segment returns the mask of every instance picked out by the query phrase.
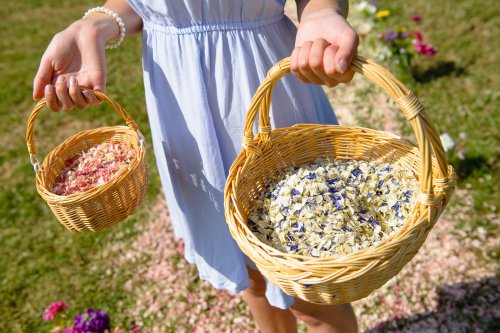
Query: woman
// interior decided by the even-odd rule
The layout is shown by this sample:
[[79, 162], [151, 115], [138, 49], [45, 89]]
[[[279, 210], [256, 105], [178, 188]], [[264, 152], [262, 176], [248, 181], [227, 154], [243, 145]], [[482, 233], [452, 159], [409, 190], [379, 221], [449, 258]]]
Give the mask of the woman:
[[[284, 294], [280, 289], [265, 281], [253, 264], [239, 249], [230, 236], [223, 216], [223, 189], [230, 165], [239, 152], [244, 118], [252, 96], [268, 69], [281, 58], [291, 55], [291, 69], [294, 75], [306, 83], [325, 84], [331, 87], [351, 80], [353, 72], [347, 69], [356, 52], [358, 37], [346, 20], [348, 1], [326, 0], [296, 1], [300, 24], [298, 30], [283, 14], [284, 0], [188, 0], [184, 1], [122, 0], [108, 0], [104, 6], [112, 12], [98, 8], [56, 35], [45, 52], [34, 81], [34, 99], [45, 97], [49, 108], [55, 111], [83, 108], [99, 102], [93, 94], [78, 89], [79, 85], [98, 90], [104, 90], [106, 81], [105, 44], [116, 42], [117, 35], [143, 32], [143, 61], [146, 98], [155, 154], [176, 235], [185, 240], [185, 256], [188, 261], [197, 265], [200, 276], [216, 287], [236, 292], [241, 291], [261, 332], [296, 332], [296, 318], [303, 320], [311, 332], [357, 332], [356, 320], [350, 305], [330, 306], [311, 304]], [[293, 76], [284, 77], [273, 93], [272, 127], [290, 126], [295, 123], [336, 123], [336, 118], [320, 86], [302, 84]]]

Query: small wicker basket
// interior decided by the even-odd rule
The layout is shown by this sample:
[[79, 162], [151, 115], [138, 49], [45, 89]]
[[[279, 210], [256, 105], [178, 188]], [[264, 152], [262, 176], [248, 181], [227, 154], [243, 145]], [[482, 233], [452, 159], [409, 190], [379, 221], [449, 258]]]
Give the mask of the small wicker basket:
[[[35, 168], [37, 190], [40, 195], [47, 203], [59, 221], [68, 229], [72, 231], [91, 231], [95, 232], [123, 221], [136, 210], [144, 196], [148, 180], [145, 141], [136, 124], [127, 112], [117, 103], [100, 91], [92, 91], [97, 97], [111, 106], [125, 119], [127, 126], [112, 126], [83, 131], [68, 138], [48, 154], [41, 165], [38, 161], [34, 139], [34, 124], [39, 112], [46, 104], [45, 99], [40, 100], [33, 109], [28, 121], [26, 139], [31, 162]], [[51, 192], [52, 185], [64, 167], [66, 160], [73, 157], [82, 151], [88, 149], [97, 144], [110, 141], [115, 142], [128, 142], [137, 152], [136, 158], [129, 164], [127, 169], [116, 176], [106, 183], [81, 193], [77, 193], [64, 196], [57, 195]]]
[[[288, 294], [316, 304], [341, 304], [361, 299], [380, 287], [399, 272], [414, 256], [422, 245], [429, 232], [448, 203], [454, 188], [454, 171], [448, 164], [439, 137], [427, 118], [423, 107], [413, 93], [387, 71], [375, 63], [358, 56], [351, 65], [351, 70], [364, 75], [388, 93], [397, 103], [412, 126], [417, 140], [416, 144], [392, 134], [365, 128], [333, 125], [299, 124], [290, 127], [271, 130], [269, 114], [272, 92], [277, 81], [289, 71], [290, 58], [283, 59], [270, 70], [253, 97], [244, 126], [243, 149], [230, 168], [224, 194], [225, 215], [231, 234], [243, 252], [253, 261], [264, 276]], [[314, 162], [317, 158], [350, 159], [379, 162], [397, 163], [412, 170], [421, 186], [415, 206], [403, 226], [397, 234], [376, 245], [348, 255], [335, 257], [315, 258], [282, 252], [261, 242], [248, 227], [247, 222], [254, 201], [265, 188], [266, 181], [285, 168]], [[253, 126], [257, 113], [259, 133], [254, 137]]]

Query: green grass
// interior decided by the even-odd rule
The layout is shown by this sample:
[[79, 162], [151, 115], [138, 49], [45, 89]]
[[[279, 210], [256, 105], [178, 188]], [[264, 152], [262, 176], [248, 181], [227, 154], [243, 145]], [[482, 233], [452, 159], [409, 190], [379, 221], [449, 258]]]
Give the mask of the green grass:
[[[498, 193], [500, 169], [499, 120], [500, 93], [498, 89], [500, 84], [499, 69], [500, 50], [497, 46], [500, 42], [500, 7], [495, 0], [477, 1], [449, 1], [413, 1], [409, 3], [398, 1], [379, 1], [378, 5], [379, 9], [389, 9], [392, 13], [382, 25], [386, 28], [404, 26], [419, 29], [427, 40], [439, 49], [437, 56], [431, 58], [420, 56], [414, 58], [414, 73], [418, 80], [414, 89], [419, 98], [425, 106], [429, 116], [439, 133], [449, 133], [456, 142], [465, 146], [466, 160], [459, 160], [456, 153], [450, 153], [450, 160], [459, 175], [459, 188], [467, 188], [474, 197], [476, 213], [481, 214], [493, 213], [500, 199]], [[422, 17], [421, 24], [415, 24], [409, 20], [410, 14], [419, 13]], [[484, 219], [476, 216], [476, 220]]]
[[[47, 331], [48, 327], [40, 318], [46, 305], [55, 300], [65, 300], [73, 311], [84, 311], [88, 306], [106, 310], [115, 323], [129, 323], [135, 319], [125, 317], [125, 309], [134, 303], [133, 296], [124, 291], [123, 285], [134, 272], [134, 266], [120, 267], [113, 265], [109, 247], [114, 244], [129, 244], [136, 234], [135, 225], [148, 217], [148, 209], [159, 190], [159, 181], [151, 148], [148, 155], [151, 183], [146, 201], [138, 215], [114, 228], [95, 234], [76, 234], [67, 232], [58, 222], [36, 192], [32, 167], [29, 163], [24, 137], [27, 119], [34, 102], [31, 98], [32, 81], [42, 54], [54, 34], [82, 15], [85, 10], [96, 5], [90, 1], [6, 1], [0, 8], [0, 71], [2, 75], [2, 88], [0, 92], [0, 215], [0, 314], [0, 332], [32, 332]], [[432, 1], [417, 0], [412, 2], [380, 1], [378, 7], [392, 9], [386, 25], [407, 24], [410, 13], [419, 13], [424, 17], [420, 29], [429, 40], [440, 49], [436, 58], [415, 60], [419, 81], [415, 89], [440, 134], [446, 132], [456, 139], [463, 133], [467, 134], [464, 144], [467, 154], [467, 160], [451, 159], [460, 175], [459, 187], [469, 187], [475, 199], [477, 215], [471, 218], [471, 224], [485, 225], [484, 214], [490, 213], [498, 202], [499, 146], [498, 128], [499, 80], [498, 72], [500, 12], [496, 1]], [[118, 100], [140, 125], [150, 143], [150, 136], [144, 102], [140, 54], [140, 37], [127, 39], [119, 49], [108, 51], [108, 94]], [[112, 109], [101, 107], [69, 113], [42, 112], [36, 124], [35, 137], [40, 158], [70, 135], [83, 129], [122, 123]]]
[[[51, 301], [62, 300], [68, 303], [72, 311], [84, 311], [88, 306], [106, 310], [115, 323], [127, 323], [128, 319], [123, 317], [124, 308], [132, 304], [133, 300], [123, 289], [124, 284], [134, 271], [133, 267], [113, 267], [110, 262], [113, 258], [101, 256], [110, 244], [126, 243], [133, 239], [136, 232], [133, 225], [147, 218], [147, 209], [159, 191], [159, 181], [151, 148], [148, 157], [151, 182], [145, 202], [140, 212], [120, 225], [97, 234], [85, 233], [69, 233], [55, 218], [45, 203], [37, 194], [34, 181], [34, 173], [29, 161], [24, 137], [28, 116], [35, 103], [32, 99], [32, 82], [42, 54], [54, 34], [81, 16], [86, 9], [95, 6], [95, 2], [83, 1], [76, 5], [74, 1], [5, 2], [0, 10], [0, 29], [1, 33], [0, 66], [3, 84], [0, 93], [0, 141], [2, 145], [0, 152], [0, 225], [0, 314], [0, 332], [29, 332], [48, 331], [48, 326], [40, 319], [44, 309]], [[140, 125], [150, 144], [150, 136], [143, 94], [140, 43], [140, 37], [128, 39], [119, 49], [108, 51], [108, 94], [117, 99]], [[124, 123], [110, 107], [99, 106], [82, 111], [53, 113], [46, 109], [41, 112], [35, 127], [36, 144], [41, 158], [67, 137], [83, 129]]]

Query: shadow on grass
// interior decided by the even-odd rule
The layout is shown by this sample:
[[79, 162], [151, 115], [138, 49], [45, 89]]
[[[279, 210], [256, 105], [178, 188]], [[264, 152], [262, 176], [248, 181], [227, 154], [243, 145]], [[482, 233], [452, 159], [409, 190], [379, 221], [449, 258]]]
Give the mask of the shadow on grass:
[[484, 156], [471, 156], [464, 159], [460, 159], [456, 158], [452, 160], [452, 162], [456, 170], [455, 170], [460, 180], [464, 180], [473, 175], [478, 173], [478, 172], [482, 173], [491, 172], [492, 166], [488, 162]]
[[437, 291], [438, 299], [437, 309], [432, 312], [426, 312], [403, 318], [394, 318], [381, 323], [374, 328], [364, 333], [408, 332], [500, 332], [500, 278], [497, 274], [497, 276], [486, 278], [472, 282], [441, 286]]
[[431, 67], [422, 70], [417, 67], [412, 70], [414, 78], [418, 82], [422, 83], [426, 83], [431, 81], [437, 78], [445, 76], [452, 76], [459, 77], [467, 73], [465, 67], [455, 65], [455, 62], [449, 61], [440, 61], [435, 64]]

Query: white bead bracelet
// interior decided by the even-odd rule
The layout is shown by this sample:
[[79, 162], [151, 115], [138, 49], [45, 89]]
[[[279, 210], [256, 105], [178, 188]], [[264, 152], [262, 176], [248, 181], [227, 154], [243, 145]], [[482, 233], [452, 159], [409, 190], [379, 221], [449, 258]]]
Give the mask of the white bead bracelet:
[[107, 49], [117, 48], [122, 42], [125, 36], [126, 29], [122, 19], [118, 14], [110, 9], [103, 7], [98, 7], [92, 8], [86, 11], [83, 17], [84, 20], [87, 16], [88, 16], [94, 13], [102, 13], [106, 14], [110, 16], [115, 20], [119, 27], [120, 33], [119, 31], [119, 36], [118, 40], [114, 43], [110, 44], [106, 44], [105, 47]]

